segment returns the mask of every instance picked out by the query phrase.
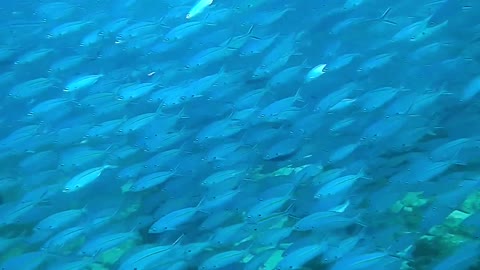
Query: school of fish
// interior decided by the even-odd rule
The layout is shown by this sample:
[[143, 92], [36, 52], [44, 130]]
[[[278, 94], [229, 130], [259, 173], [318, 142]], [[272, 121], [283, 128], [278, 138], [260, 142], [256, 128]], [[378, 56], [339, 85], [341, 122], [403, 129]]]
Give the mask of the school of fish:
[[281, 270], [293, 269], [358, 270], [369, 269], [464, 270], [480, 268], [480, 101], [480, 1], [471, 0], [270, 0], [40, 0], [18, 0], [0, 4], [0, 124], [0, 270], [77, 270], [104, 269], [137, 270], [210, 269]]

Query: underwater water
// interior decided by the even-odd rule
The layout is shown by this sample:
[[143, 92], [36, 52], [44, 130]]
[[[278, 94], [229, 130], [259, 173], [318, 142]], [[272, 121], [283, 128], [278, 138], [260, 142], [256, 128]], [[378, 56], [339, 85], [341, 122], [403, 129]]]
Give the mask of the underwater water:
[[454, 270], [480, 269], [480, 2], [470, 0], [133, 0], [22, 0], [0, 3], [0, 270], [95, 270], [108, 269], [131, 270], [216, 269], [274, 270], [296, 269], [353, 270], [373, 269]]

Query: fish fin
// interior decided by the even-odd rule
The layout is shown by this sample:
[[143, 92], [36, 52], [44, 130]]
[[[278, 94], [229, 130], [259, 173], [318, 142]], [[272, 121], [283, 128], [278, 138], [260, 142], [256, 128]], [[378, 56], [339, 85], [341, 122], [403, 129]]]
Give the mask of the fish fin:
[[180, 111], [177, 116], [178, 119], [188, 119], [191, 117], [187, 115], [185, 113], [185, 107], [183, 107]]
[[397, 25], [399, 24], [391, 20], [387, 19], [387, 17], [389, 14], [392, 8], [390, 7], [388, 7], [382, 14], [380, 17], [372, 19], [367, 20], [364, 22], [375, 22], [377, 21], [385, 23], [391, 25]]
[[197, 210], [201, 209], [201, 205], [202, 205], [206, 198], [206, 196], [202, 197], [202, 198], [195, 207]]
[[305, 101], [301, 95], [301, 92], [302, 88], [300, 87], [297, 91], [294, 97], [294, 102], [296, 101], [305, 102]]

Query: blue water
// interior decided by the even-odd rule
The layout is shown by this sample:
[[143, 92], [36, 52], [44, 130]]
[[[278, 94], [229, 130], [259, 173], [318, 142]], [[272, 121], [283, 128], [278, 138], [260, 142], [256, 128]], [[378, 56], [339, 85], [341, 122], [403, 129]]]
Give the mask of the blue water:
[[479, 256], [479, 164], [480, 130], [478, 123], [480, 84], [480, 6], [476, 1], [446, 0], [397, 1], [383, 0], [274, 1], [192, 0], [67, 1], [17, 1], [0, 5], [0, 223], [0, 264], [3, 269], [326, 269], [338, 270], [379, 269], [477, 269]]

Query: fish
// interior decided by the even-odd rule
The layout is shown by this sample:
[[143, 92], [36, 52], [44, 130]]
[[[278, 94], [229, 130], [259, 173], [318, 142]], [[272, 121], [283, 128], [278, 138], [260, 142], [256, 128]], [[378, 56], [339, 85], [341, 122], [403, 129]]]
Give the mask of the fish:
[[79, 190], [90, 184], [96, 180], [102, 173], [105, 169], [117, 168], [116, 167], [115, 165], [104, 165], [104, 166], [92, 168], [84, 171], [76, 175], [70, 180], [66, 183], [62, 191], [66, 193], [74, 192]]
[[167, 245], [157, 246], [152, 247], [144, 246], [140, 250], [135, 253], [128, 255], [128, 258], [119, 265], [119, 269], [125, 270], [134, 268], [139, 269], [146, 269], [150, 265], [164, 256], [168, 256], [170, 251], [176, 247], [178, 243], [183, 237], [182, 235], [176, 239], [173, 243]]
[[188, 207], [173, 211], [159, 219], [152, 224], [149, 229], [149, 233], [160, 233], [172, 230], [175, 230], [181, 225], [191, 220], [195, 214], [201, 210], [201, 206], [203, 199], [194, 207]]
[[326, 250], [327, 246], [325, 242], [318, 244], [308, 245], [301, 248], [295, 250], [286, 256], [282, 259], [276, 269], [299, 269], [309, 261], [322, 254]]
[[362, 224], [354, 218], [344, 217], [340, 213], [333, 211], [323, 211], [321, 212], [317, 212], [310, 215], [304, 217], [297, 221], [293, 227], [294, 230], [299, 231], [307, 231], [320, 229], [324, 230], [328, 230], [340, 228], [343, 226], [349, 226], [353, 224]]
[[214, 1], [212, 0], [198, 0], [196, 4], [192, 7], [186, 15], [186, 19], [191, 19], [201, 14], [208, 6], [212, 5]]
[[130, 187], [130, 191], [134, 192], [138, 192], [146, 190], [152, 188], [161, 184], [166, 181], [172, 176], [173, 176], [175, 172], [169, 171], [165, 171], [167, 172], [158, 172], [143, 176], [143, 177], [139, 179]]
[[133, 232], [115, 233], [110, 234], [102, 235], [90, 240], [80, 249], [79, 253], [83, 255], [90, 256], [94, 256], [102, 252], [110, 249], [122, 244], [123, 242], [128, 241], [133, 239], [137, 239], [140, 237], [137, 232]]
[[211, 269], [215, 269], [225, 267], [240, 261], [240, 260], [248, 254], [248, 251], [244, 250], [231, 250], [229, 251], [222, 252], [214, 255], [203, 262], [202, 263], [199, 267], [199, 269], [204, 269], [206, 270]]
[[325, 73], [325, 69], [327, 66], [327, 64], [319, 64], [310, 70], [307, 74], [305, 78], [305, 82], [309, 82], [319, 77]]
[[86, 75], [75, 78], [66, 85], [64, 89], [64, 92], [76, 92], [92, 86], [97, 83], [98, 80], [103, 77], [103, 74], [94, 74], [90, 75]]
[[45, 218], [38, 223], [35, 227], [36, 230], [57, 230], [67, 226], [72, 223], [73, 223], [80, 218], [86, 213], [86, 207], [81, 209], [71, 209], [56, 213]]
[[480, 93], [478, 4], [471, 0], [390, 1], [347, 0], [305, 1], [228, 0], [126, 1], [82, 1], [46, 0], [5, 3], [1, 7], [0, 44], [0, 215], [0, 265], [6, 269], [320, 269], [442, 269], [474, 267], [478, 262], [478, 161], [479, 134], [477, 97]]

